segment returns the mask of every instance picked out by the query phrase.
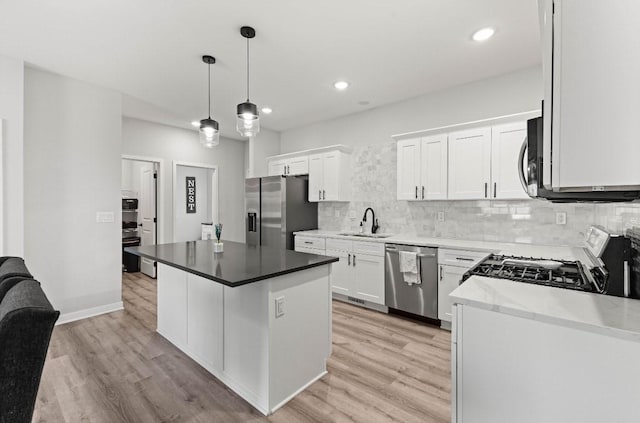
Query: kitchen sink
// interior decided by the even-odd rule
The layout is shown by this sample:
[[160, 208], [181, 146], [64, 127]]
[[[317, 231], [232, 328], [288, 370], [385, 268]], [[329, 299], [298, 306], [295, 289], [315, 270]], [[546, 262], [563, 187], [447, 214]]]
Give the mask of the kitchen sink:
[[347, 232], [345, 233], [340, 233], [337, 235], [347, 236], [351, 236], [367, 238], [387, 238], [392, 236], [392, 234], [369, 234], [353, 232]]

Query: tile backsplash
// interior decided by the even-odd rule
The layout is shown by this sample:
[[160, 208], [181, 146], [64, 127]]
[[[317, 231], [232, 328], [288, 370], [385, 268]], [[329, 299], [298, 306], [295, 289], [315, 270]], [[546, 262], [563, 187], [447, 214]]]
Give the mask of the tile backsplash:
[[[583, 203], [557, 204], [542, 200], [431, 201], [416, 202], [398, 201], [396, 197], [396, 144], [394, 140], [381, 145], [374, 145], [354, 149], [352, 156], [352, 203], [319, 203], [319, 229], [343, 231], [357, 231], [365, 209], [373, 207], [380, 226], [380, 232], [490, 241], [519, 242], [554, 245], [580, 245], [589, 226], [595, 223], [617, 233], [622, 233], [628, 228], [640, 225], [640, 203], [617, 203], [599, 204]], [[556, 225], [557, 212], [566, 212], [566, 225]], [[438, 212], [444, 212], [444, 221], [438, 221]], [[365, 225], [372, 225], [370, 219]]]

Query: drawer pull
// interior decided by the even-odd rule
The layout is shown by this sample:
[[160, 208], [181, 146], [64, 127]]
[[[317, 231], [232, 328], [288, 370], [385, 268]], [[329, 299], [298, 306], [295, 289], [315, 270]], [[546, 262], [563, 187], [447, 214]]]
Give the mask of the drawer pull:
[[314, 243], [310, 241], [304, 241], [305, 244], [309, 244], [309, 245]]
[[456, 256], [456, 260], [463, 261], [473, 261], [475, 260], [471, 258], [457, 257]]

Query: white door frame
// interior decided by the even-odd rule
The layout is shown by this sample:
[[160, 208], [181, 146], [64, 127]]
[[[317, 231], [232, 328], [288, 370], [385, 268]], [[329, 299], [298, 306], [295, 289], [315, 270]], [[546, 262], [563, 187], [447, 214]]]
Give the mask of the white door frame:
[[181, 161], [173, 161], [173, 184], [172, 188], [173, 208], [172, 240], [175, 243], [175, 232], [177, 209], [176, 193], [177, 181], [177, 166], [183, 166], [201, 168], [213, 170], [212, 174], [210, 198], [211, 203], [212, 219], [214, 223], [218, 223], [220, 214], [219, 211], [219, 185], [218, 187], [219, 179], [219, 171], [218, 166], [204, 163]]
[[165, 240], [164, 225], [165, 219], [163, 203], [164, 197], [164, 182], [165, 178], [163, 176], [166, 171], [164, 161], [164, 159], [155, 157], [132, 155], [123, 154], [122, 159], [156, 163], [158, 164], [158, 171], [159, 175], [157, 179], [157, 183], [158, 185], [156, 195], [156, 227], [157, 235], [156, 244], [161, 244], [166, 242]]

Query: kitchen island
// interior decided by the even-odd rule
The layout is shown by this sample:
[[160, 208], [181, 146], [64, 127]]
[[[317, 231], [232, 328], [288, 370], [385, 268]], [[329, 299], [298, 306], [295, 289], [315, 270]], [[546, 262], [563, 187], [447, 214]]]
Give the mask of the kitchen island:
[[640, 403], [636, 400], [640, 389], [640, 367], [635, 365], [640, 353], [640, 300], [629, 299], [480, 276], [472, 276], [450, 294], [454, 303], [452, 334], [452, 423], [511, 423], [566, 422], [599, 423], [604, 421], [626, 423], [637, 422], [640, 415]]
[[157, 332], [168, 340], [265, 415], [269, 415], [326, 373], [326, 361], [331, 352], [331, 293], [330, 289], [331, 263], [339, 260], [335, 258], [225, 241], [223, 253], [213, 253], [213, 241], [191, 241], [187, 242], [128, 248], [129, 252], [158, 262], [158, 289]]

